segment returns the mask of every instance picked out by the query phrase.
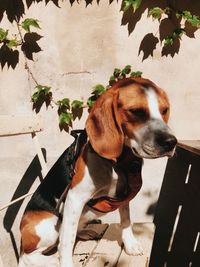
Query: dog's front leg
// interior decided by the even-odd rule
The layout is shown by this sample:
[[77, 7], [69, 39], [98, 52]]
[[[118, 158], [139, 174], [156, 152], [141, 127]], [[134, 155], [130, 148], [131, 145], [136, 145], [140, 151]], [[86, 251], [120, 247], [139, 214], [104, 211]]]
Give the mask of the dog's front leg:
[[76, 236], [78, 225], [79, 220], [84, 206], [90, 198], [92, 194], [93, 190], [90, 185], [83, 185], [86, 183], [81, 184], [78, 185], [74, 188], [69, 190], [64, 206], [63, 221], [61, 226], [60, 237], [59, 251], [60, 261], [60, 267], [73, 267], [73, 262], [72, 258], [73, 252], [73, 248]]
[[133, 233], [131, 224], [130, 219], [130, 213], [129, 204], [128, 204], [119, 208], [120, 218], [121, 222], [122, 234], [122, 240], [124, 244], [124, 249], [127, 254], [132, 255], [141, 255], [143, 254], [143, 250], [140, 244], [135, 237]]

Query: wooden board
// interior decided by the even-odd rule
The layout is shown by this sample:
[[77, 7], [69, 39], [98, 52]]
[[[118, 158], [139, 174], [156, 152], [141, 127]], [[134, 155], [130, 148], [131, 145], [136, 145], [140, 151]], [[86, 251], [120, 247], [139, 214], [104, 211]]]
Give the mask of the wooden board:
[[200, 140], [181, 140], [178, 142], [178, 146], [193, 153], [200, 155]]
[[35, 132], [39, 132], [43, 130], [42, 127], [42, 120], [40, 116], [25, 116], [5, 115], [1, 115], [0, 118], [0, 135], [1, 137], [6, 136], [18, 135], [23, 134], [29, 134]]
[[[176, 150], [176, 155], [168, 160], [162, 185], [156, 209], [154, 220], [156, 227], [153, 243], [149, 267], [162, 266], [185, 266], [200, 267], [200, 243], [198, 238], [200, 230], [200, 215], [199, 211], [200, 195], [200, 181], [199, 177], [200, 171], [200, 156], [188, 149], [178, 146]], [[198, 250], [193, 248], [198, 247]]]

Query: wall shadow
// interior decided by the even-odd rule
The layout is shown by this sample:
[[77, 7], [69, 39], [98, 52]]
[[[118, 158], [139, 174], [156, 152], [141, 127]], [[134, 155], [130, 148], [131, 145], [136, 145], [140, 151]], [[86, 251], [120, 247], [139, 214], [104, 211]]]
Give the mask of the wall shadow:
[[195, 155], [192, 153], [178, 147], [177, 150], [177, 156], [168, 160], [168, 161], [160, 194], [158, 201], [154, 221], [156, 227], [151, 254], [149, 267], [196, 267], [200, 266], [200, 214], [199, 210], [200, 196], [200, 156]]
[[[33, 184], [39, 176], [40, 181], [42, 181], [43, 177], [41, 171], [41, 166], [39, 161], [38, 156], [35, 156], [23, 176], [14, 193], [10, 201], [14, 200], [20, 197], [29, 192]], [[25, 200], [21, 200], [8, 207], [4, 216], [3, 221], [3, 225], [6, 231], [9, 233], [13, 247], [14, 252], [17, 259], [18, 261], [19, 255], [19, 251], [18, 253], [17, 245], [15, 239], [15, 237], [12, 231], [12, 228], [18, 213], [24, 201]], [[46, 150], [42, 147], [42, 152], [46, 160]]]
[[[184, 1], [180, 0], [162, 0], [164, 1], [156, 0], [143, 0], [141, 5], [134, 13], [131, 8], [127, 11], [123, 13], [121, 23], [123, 25], [127, 25], [129, 35], [133, 32], [137, 24], [140, 20], [143, 14], [147, 9], [151, 9], [153, 7], [158, 7], [162, 8], [171, 7], [171, 11], [167, 18], [161, 21], [159, 25], [158, 36], [151, 32], [146, 34], [141, 41], [138, 52], [139, 55], [143, 53], [142, 61], [146, 59], [150, 56], [152, 57], [158, 43], [162, 43], [162, 50], [161, 55], [174, 57], [179, 52], [181, 40], [177, 38], [172, 45], [166, 45], [165, 47], [163, 41], [166, 37], [171, 36], [174, 30], [182, 27], [180, 19], [176, 18], [175, 11], [178, 10], [185, 10], [189, 11], [193, 14], [200, 16], [200, 1], [192, 0], [188, 0]], [[52, 3], [59, 8], [59, 3], [63, 0], [1, 0], [0, 5], [0, 23], [4, 15], [5, 15], [11, 23], [15, 21], [18, 23], [25, 13], [26, 9], [31, 7], [31, 5], [43, 2], [47, 5], [48, 3]], [[19, 60], [19, 52], [16, 48], [15, 50], [7, 48], [5, 42], [0, 49], [0, 61], [2, 70], [7, 62], [8, 69], [11, 66], [14, 70]], [[37, 53], [41, 51], [41, 49], [37, 42], [42, 37], [34, 33], [32, 34], [28, 33], [25, 36], [25, 41], [21, 48], [28, 59], [33, 60], [33, 53]], [[184, 27], [185, 34], [190, 38], [195, 38], [194, 34], [197, 29], [187, 22]], [[102, 0], [85, 0], [86, 7], [91, 4], [97, 3], [98, 5]], [[72, 5], [78, 3], [79, 5], [79, 0], [64, 0]], [[115, 1], [118, 2], [118, 0], [109, 0], [107, 4], [111, 4]]]
[[[1, 68], [3, 69], [7, 63], [7, 68], [12, 67], [14, 70], [19, 62], [19, 49], [21, 49], [29, 60], [33, 60], [33, 53], [38, 53], [42, 50], [38, 43], [42, 36], [34, 32], [26, 33], [23, 38], [24, 39], [21, 47], [16, 48], [8, 48], [7, 44], [8, 40], [3, 40], [0, 44], [2, 44], [0, 48], [0, 60]], [[24, 0], [26, 1], [20, 0], [0, 0], [0, 23], [5, 15], [11, 23], [17, 22], [21, 23], [20, 22], [24, 15], [26, 10], [30, 8], [33, 4], [37, 4], [42, 2], [46, 4], [53, 3], [59, 9], [59, 2], [64, 1], [64, 0]], [[91, 4], [95, 3], [99, 4], [101, 0], [85, 0], [86, 7]], [[72, 7], [74, 3], [79, 4], [79, 0], [65, 0], [66, 2], [69, 1]], [[119, 0], [109, 0], [109, 5], [113, 2]]]
[[[169, 6], [172, 10], [167, 18], [160, 21], [158, 32], [160, 34], [147, 33], [141, 41], [138, 53], [139, 54], [143, 53], [142, 61], [146, 59], [150, 56], [152, 56], [157, 44], [160, 43], [162, 44], [162, 49], [161, 56], [169, 56], [173, 57], [179, 52], [180, 48], [181, 41], [180, 39], [176, 39], [173, 45], [168, 45], [164, 46], [163, 40], [167, 37], [172, 35], [173, 31], [178, 28], [182, 28], [181, 20], [177, 18], [175, 14], [176, 10], [179, 11], [189, 11], [193, 14], [200, 16], [200, 1], [193, 0], [189, 1], [190, 0], [183, 1], [179, 0], [173, 1], [175, 0], [165, 0], [161, 1], [157, 0], [143, 0], [141, 6], [136, 11], [133, 16], [133, 11], [131, 8], [123, 14], [122, 21], [121, 20], [122, 25], [127, 25], [129, 35], [134, 31], [137, 24], [140, 20], [145, 11], [150, 9], [153, 7], [159, 7], [163, 9]], [[186, 23], [184, 27], [185, 33], [189, 38], [195, 38], [194, 32], [198, 29], [194, 27], [192, 27], [190, 23]]]

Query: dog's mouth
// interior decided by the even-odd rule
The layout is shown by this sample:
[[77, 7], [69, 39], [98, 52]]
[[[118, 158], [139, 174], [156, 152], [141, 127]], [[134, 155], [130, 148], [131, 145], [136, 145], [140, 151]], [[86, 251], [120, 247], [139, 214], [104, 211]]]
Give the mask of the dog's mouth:
[[158, 150], [158, 151], [156, 150], [152, 147], [146, 144], [142, 146], [141, 147], [141, 148], [137, 150], [135, 147], [131, 147], [132, 151], [134, 155], [141, 158], [154, 159], [163, 157], [167, 156], [168, 157], [173, 157], [173, 156], [175, 152], [175, 147], [174, 149], [170, 151]]

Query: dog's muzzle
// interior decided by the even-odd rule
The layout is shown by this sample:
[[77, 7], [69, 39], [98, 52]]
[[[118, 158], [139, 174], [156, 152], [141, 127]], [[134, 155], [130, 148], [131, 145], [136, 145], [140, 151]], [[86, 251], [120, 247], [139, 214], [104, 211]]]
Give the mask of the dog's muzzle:
[[165, 152], [168, 152], [174, 150], [175, 147], [177, 143], [177, 140], [175, 136], [171, 134], [163, 132], [158, 132], [160, 133], [157, 133], [155, 137], [155, 141], [159, 147], [160, 146]]

